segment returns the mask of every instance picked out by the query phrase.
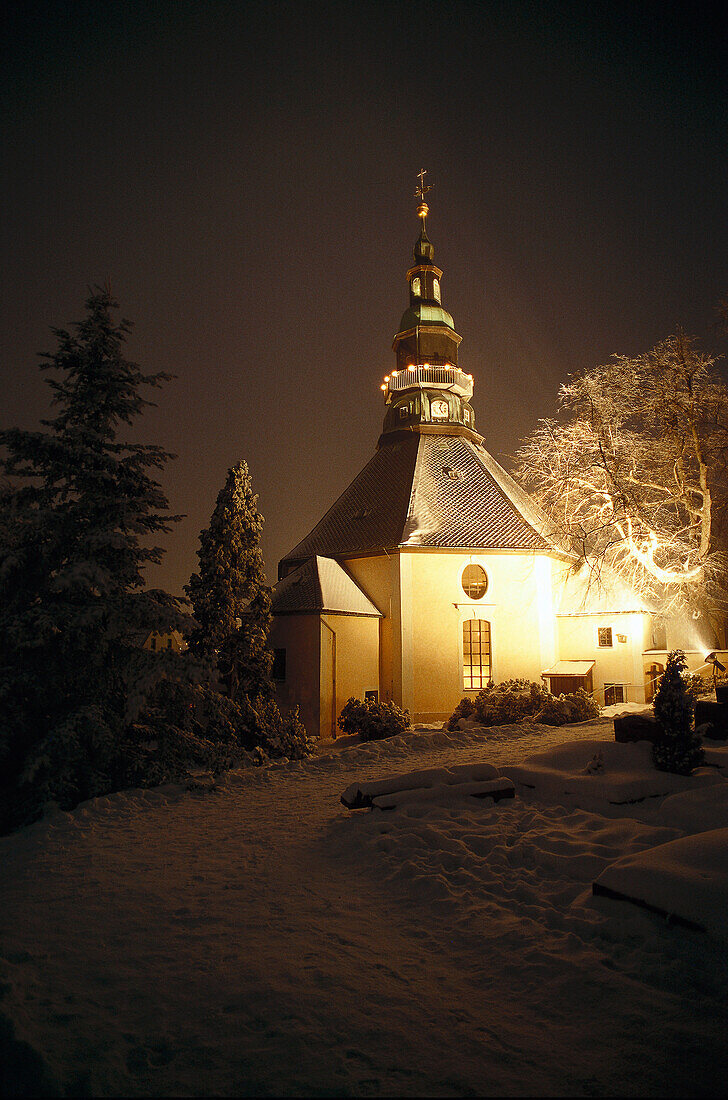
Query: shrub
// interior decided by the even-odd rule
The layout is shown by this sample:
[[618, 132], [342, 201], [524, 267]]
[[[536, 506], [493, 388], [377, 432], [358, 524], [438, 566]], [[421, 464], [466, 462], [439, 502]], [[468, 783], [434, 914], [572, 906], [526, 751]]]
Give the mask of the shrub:
[[470, 697], [463, 697], [453, 713], [450, 717], [447, 723], [447, 729], [451, 731], [456, 730], [460, 719], [469, 719], [473, 716], [474, 706], [474, 700]]
[[700, 738], [694, 734], [693, 723], [697, 685], [685, 672], [687, 663], [683, 651], [675, 650], [668, 655], [665, 671], [659, 682], [653, 703], [654, 714], [660, 727], [660, 734], [653, 745], [652, 754], [655, 767], [661, 770], [684, 775], [690, 774], [695, 767], [702, 763], [704, 756]]
[[480, 725], [487, 727], [514, 723], [530, 718], [543, 724], [556, 725], [582, 721], [599, 716], [600, 710], [599, 705], [582, 690], [575, 693], [556, 697], [550, 694], [543, 685], [523, 679], [511, 679], [496, 685], [490, 685], [478, 693], [474, 700], [468, 697], [462, 699], [448, 721], [447, 728], [454, 731], [460, 718], [471, 718]]
[[360, 734], [365, 741], [378, 740], [399, 734], [408, 728], [410, 716], [407, 709], [401, 709], [393, 702], [375, 702], [371, 700], [360, 700], [352, 697], [345, 704], [338, 719], [338, 725], [342, 732], [349, 734]]
[[298, 706], [292, 711], [282, 714], [274, 700], [262, 699], [256, 703], [255, 710], [258, 726], [259, 746], [266, 755], [272, 758], [304, 759], [314, 753], [314, 743], [309, 737], [305, 727], [301, 721]]
[[545, 725], [558, 726], [585, 721], [592, 718], [599, 717], [600, 708], [597, 702], [580, 688], [577, 692], [555, 696], [550, 694], [541, 709], [535, 716], [535, 721]]

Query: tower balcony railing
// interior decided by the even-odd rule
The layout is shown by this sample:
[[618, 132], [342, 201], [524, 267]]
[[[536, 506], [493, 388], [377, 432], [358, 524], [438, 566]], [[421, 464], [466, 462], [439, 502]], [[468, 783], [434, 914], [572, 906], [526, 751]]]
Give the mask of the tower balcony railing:
[[415, 387], [420, 388], [433, 388], [453, 391], [467, 400], [473, 394], [473, 380], [471, 375], [465, 373], [455, 366], [420, 364], [416, 364], [399, 371], [394, 371], [385, 380], [387, 393], [392, 393]]

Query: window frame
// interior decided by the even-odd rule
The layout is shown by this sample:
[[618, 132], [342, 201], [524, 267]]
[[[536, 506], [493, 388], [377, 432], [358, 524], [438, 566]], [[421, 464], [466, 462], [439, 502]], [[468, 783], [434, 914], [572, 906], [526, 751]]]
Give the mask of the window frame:
[[[493, 660], [492, 625], [489, 620], [474, 617], [461, 620], [460, 637], [460, 649], [462, 661], [461, 678], [464, 691], [480, 691], [493, 680]], [[479, 624], [477, 634], [477, 646], [474, 645], [473, 625]], [[476, 653], [480, 659], [476, 664], [472, 659]], [[482, 659], [484, 655], [488, 658], [485, 664]], [[483, 643], [484, 636], [486, 640], [484, 647]], [[483, 625], [488, 629], [484, 632]]]
[[[597, 644], [598, 648], [614, 648], [614, 632], [612, 626], [605, 626], [601, 627], [597, 626]], [[602, 633], [606, 634], [607, 631], [609, 635], [609, 642], [602, 641]]]
[[[271, 678], [277, 683], [285, 683], [287, 670], [286, 665], [286, 647], [273, 648], [273, 654], [274, 658], [271, 670]], [[282, 664], [282, 675], [280, 674]]]
[[[604, 683], [603, 688], [605, 701], [604, 705], [607, 706], [626, 703], [627, 702], [626, 693], [626, 685], [623, 683]], [[611, 702], [607, 703], [607, 694], [609, 691], [620, 692], [622, 697], [621, 698], [614, 698]]]
[[[462, 568], [460, 574], [460, 587], [462, 592], [468, 599], [478, 603], [483, 600], [489, 591], [490, 583], [490, 579], [487, 571], [483, 565], [479, 562], [470, 560]], [[478, 569], [482, 572], [485, 582], [485, 586], [481, 594], [476, 596], [472, 595], [465, 587], [465, 574], [470, 569]]]

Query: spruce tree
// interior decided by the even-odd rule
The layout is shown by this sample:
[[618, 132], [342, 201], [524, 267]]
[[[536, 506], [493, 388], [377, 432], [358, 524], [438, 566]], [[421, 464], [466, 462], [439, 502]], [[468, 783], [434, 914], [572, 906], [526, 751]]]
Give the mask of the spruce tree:
[[125, 733], [152, 685], [165, 671], [160, 656], [141, 650], [141, 641], [152, 630], [164, 631], [180, 626], [184, 618], [176, 601], [162, 590], [144, 590], [143, 566], [161, 560], [162, 548], [147, 543], [180, 517], [169, 515], [167, 500], [151, 472], [162, 469], [171, 456], [158, 446], [128, 442], [122, 436], [149, 403], [140, 395], [143, 387], [158, 387], [171, 376], [162, 373], [145, 374], [122, 354], [131, 324], [111, 317], [117, 305], [108, 290], [95, 289], [86, 302], [87, 316], [70, 330], [54, 329], [58, 350], [42, 356], [57, 413], [38, 432], [13, 429], [0, 432], [4, 453], [0, 465], [9, 479], [0, 496], [0, 779], [8, 811], [5, 826], [33, 817], [48, 797], [67, 807], [84, 798], [116, 789], [124, 774]]
[[225, 484], [219, 493], [209, 526], [200, 533], [199, 571], [192, 576], [185, 590], [190, 600], [197, 626], [189, 636], [190, 649], [215, 668], [231, 699], [239, 703], [245, 700], [270, 699], [273, 693], [271, 675], [272, 655], [267, 645], [271, 619], [271, 596], [265, 580], [263, 559], [259, 544], [264, 520], [257, 506], [258, 497], [253, 492], [249, 469], [244, 461], [229, 470]]
[[688, 665], [682, 650], [675, 650], [668, 655], [665, 671], [660, 680], [653, 703], [654, 713], [660, 727], [660, 735], [653, 745], [653, 763], [660, 770], [687, 775], [704, 760], [704, 754], [700, 739], [693, 730], [693, 720], [695, 705], [695, 694], [687, 683], [683, 674]]

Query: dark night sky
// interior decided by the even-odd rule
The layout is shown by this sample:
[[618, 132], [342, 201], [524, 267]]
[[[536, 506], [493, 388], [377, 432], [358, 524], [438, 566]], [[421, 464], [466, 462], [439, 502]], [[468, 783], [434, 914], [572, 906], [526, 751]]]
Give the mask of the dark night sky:
[[314, 3], [96, 2], [12, 5], [3, 30], [1, 148], [3, 280], [0, 306], [1, 424], [34, 427], [49, 407], [36, 353], [55, 347], [48, 327], [81, 319], [87, 285], [110, 280], [123, 314], [136, 323], [129, 354], [145, 368], [178, 374], [135, 428], [135, 437], [178, 453], [162, 479], [173, 509], [188, 515], [166, 542], [169, 554], [149, 579], [178, 593], [195, 567], [198, 532], [207, 522], [229, 465], [247, 459], [267, 522], [263, 545], [270, 580], [280, 557], [308, 531], [373, 453], [384, 412], [378, 384], [394, 363], [390, 344], [407, 301], [405, 277], [418, 227], [413, 190], [421, 166], [434, 186], [428, 228], [443, 275], [443, 299], [463, 337], [460, 365], [474, 377], [477, 426], [502, 462], [541, 416], [555, 413], [558, 385], [570, 373], [605, 361], [612, 353], [638, 354], [681, 326], [724, 352], [712, 330], [717, 302], [728, 295], [728, 124], [726, 22], [714, 4], [464, 2]]

